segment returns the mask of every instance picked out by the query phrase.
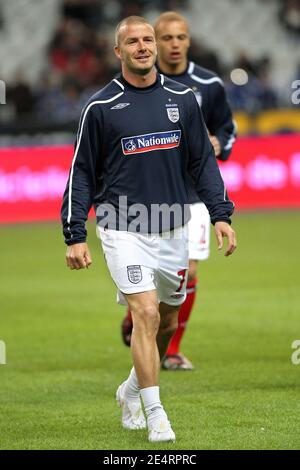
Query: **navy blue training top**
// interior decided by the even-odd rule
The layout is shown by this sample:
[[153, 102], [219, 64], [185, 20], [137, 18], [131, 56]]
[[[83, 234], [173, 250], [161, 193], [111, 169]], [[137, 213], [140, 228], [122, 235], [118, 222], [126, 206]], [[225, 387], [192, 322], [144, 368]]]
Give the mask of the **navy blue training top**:
[[190, 61], [186, 69], [183, 73], [174, 75], [170, 74], [164, 74], [164, 75], [185, 85], [193, 90], [195, 94], [202, 111], [203, 117], [210, 134], [215, 135], [219, 140], [221, 147], [221, 154], [217, 158], [225, 162], [230, 155], [236, 136], [236, 125], [234, 121], [222, 79], [213, 72], [197, 65]]
[[[164, 74], [169, 78], [177, 81], [185, 85], [193, 90], [196, 96], [199, 105], [200, 105], [205, 123], [211, 135], [215, 135], [219, 140], [221, 148], [221, 153], [217, 158], [222, 161], [228, 160], [234, 143], [236, 138], [236, 125], [233, 119], [232, 112], [226, 94], [223, 82], [215, 73], [198, 65], [189, 60], [186, 70], [180, 74]], [[191, 203], [199, 201], [197, 194], [192, 187], [189, 190], [189, 199]]]
[[[206, 205], [209, 211], [212, 223], [219, 221], [229, 221], [233, 210], [233, 203], [229, 201], [207, 133], [200, 108], [192, 90], [158, 73], [155, 84], [145, 88], [137, 88], [127, 82], [121, 75], [111, 81], [107, 86], [92, 97], [82, 111], [75, 147], [75, 151], [69, 177], [64, 195], [61, 214], [65, 239], [67, 245], [86, 241], [85, 223], [92, 204], [97, 214], [113, 207], [117, 215], [121, 212], [120, 197], [125, 198], [129, 208], [139, 203], [148, 209], [148, 224], [147, 233], [156, 231], [151, 225], [151, 209], [153, 204], [171, 206], [175, 203], [182, 208], [189, 203], [187, 180], [191, 177], [199, 197]], [[182, 220], [173, 223], [168, 227], [159, 227], [157, 231], [171, 230], [189, 221], [189, 212], [183, 211]], [[121, 227], [117, 220], [115, 228], [119, 230], [129, 230], [133, 217], [128, 213], [126, 220]], [[108, 222], [106, 218], [98, 217], [98, 223], [103, 226]]]

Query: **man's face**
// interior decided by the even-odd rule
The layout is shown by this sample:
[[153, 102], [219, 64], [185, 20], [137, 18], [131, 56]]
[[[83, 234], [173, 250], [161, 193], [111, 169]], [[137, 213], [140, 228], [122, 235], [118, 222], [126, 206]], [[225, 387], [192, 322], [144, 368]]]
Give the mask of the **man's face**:
[[121, 61], [123, 67], [131, 72], [141, 75], [146, 75], [153, 67], [156, 60], [157, 50], [153, 29], [150, 25], [141, 23], [122, 26], [119, 32], [119, 44], [115, 48], [115, 52], [117, 56]]
[[171, 65], [177, 65], [186, 60], [188, 51], [190, 44], [189, 32], [187, 26], [184, 22], [178, 21], [172, 21], [168, 22], [164, 22], [160, 24], [157, 32], [156, 33], [159, 61], [166, 64]]

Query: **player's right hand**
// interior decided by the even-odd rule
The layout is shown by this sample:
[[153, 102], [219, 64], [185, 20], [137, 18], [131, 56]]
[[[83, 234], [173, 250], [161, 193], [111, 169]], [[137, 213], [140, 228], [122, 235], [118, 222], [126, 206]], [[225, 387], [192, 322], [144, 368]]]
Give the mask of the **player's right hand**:
[[77, 243], [67, 247], [66, 257], [66, 261], [67, 265], [71, 270], [75, 269], [77, 270], [87, 268], [91, 265], [92, 261], [89, 249], [87, 243]]

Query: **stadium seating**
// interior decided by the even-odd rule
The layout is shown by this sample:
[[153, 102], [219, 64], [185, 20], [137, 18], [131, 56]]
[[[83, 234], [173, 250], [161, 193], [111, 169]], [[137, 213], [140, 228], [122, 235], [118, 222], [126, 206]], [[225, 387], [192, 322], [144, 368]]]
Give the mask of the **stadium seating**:
[[49, 43], [50, 38], [58, 20], [58, 11], [61, 0], [15, 0], [10, 2], [2, 2], [3, 28], [0, 31], [0, 42], [1, 46], [0, 50], [1, 78], [8, 81], [13, 80], [15, 74], [21, 71], [29, 81], [36, 81], [46, 61], [45, 51]]
[[[217, 52], [225, 64], [230, 64], [241, 50], [247, 51], [254, 57], [266, 55], [272, 58], [274, 83], [277, 88], [286, 88], [295, 77], [297, 60], [299, 62], [299, 51], [295, 37], [287, 32], [280, 23], [278, 17], [279, 1], [245, 0], [223, 0], [218, 2], [209, 0], [190, 0], [190, 8], [182, 12], [189, 18], [193, 35]], [[5, 80], [11, 80], [16, 72], [21, 69], [30, 81], [36, 81], [46, 61], [45, 50], [51, 38], [58, 23], [60, 0], [15, 0], [11, 2], [3, 2], [2, 11], [4, 26], [0, 33], [0, 43], [6, 45], [0, 49], [2, 76]]]
[[223, 0], [218, 2], [209, 0], [192, 0], [190, 9], [185, 14], [189, 19], [194, 36], [216, 51], [223, 61], [228, 64], [232, 62], [239, 51], [247, 51], [254, 57], [266, 56], [271, 57], [273, 66], [273, 78], [276, 88], [284, 88], [286, 91], [295, 77], [297, 62], [299, 62], [299, 43], [296, 38], [285, 30], [280, 23], [278, 18], [279, 2], [275, 1], [250, 0]]

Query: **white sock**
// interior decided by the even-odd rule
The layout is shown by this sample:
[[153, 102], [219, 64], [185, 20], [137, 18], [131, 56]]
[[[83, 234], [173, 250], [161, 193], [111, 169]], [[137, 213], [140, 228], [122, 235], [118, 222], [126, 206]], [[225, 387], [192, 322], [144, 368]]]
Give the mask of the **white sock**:
[[134, 367], [133, 367], [126, 382], [126, 384], [124, 388], [124, 393], [125, 397], [129, 400], [139, 400], [140, 398], [140, 390], [136, 373]]
[[153, 387], [148, 387], [140, 390], [140, 392], [143, 402], [147, 418], [147, 424], [150, 429], [155, 421], [163, 419], [167, 419], [167, 416], [163, 408], [160, 400], [159, 391], [159, 386], [151, 386]]

